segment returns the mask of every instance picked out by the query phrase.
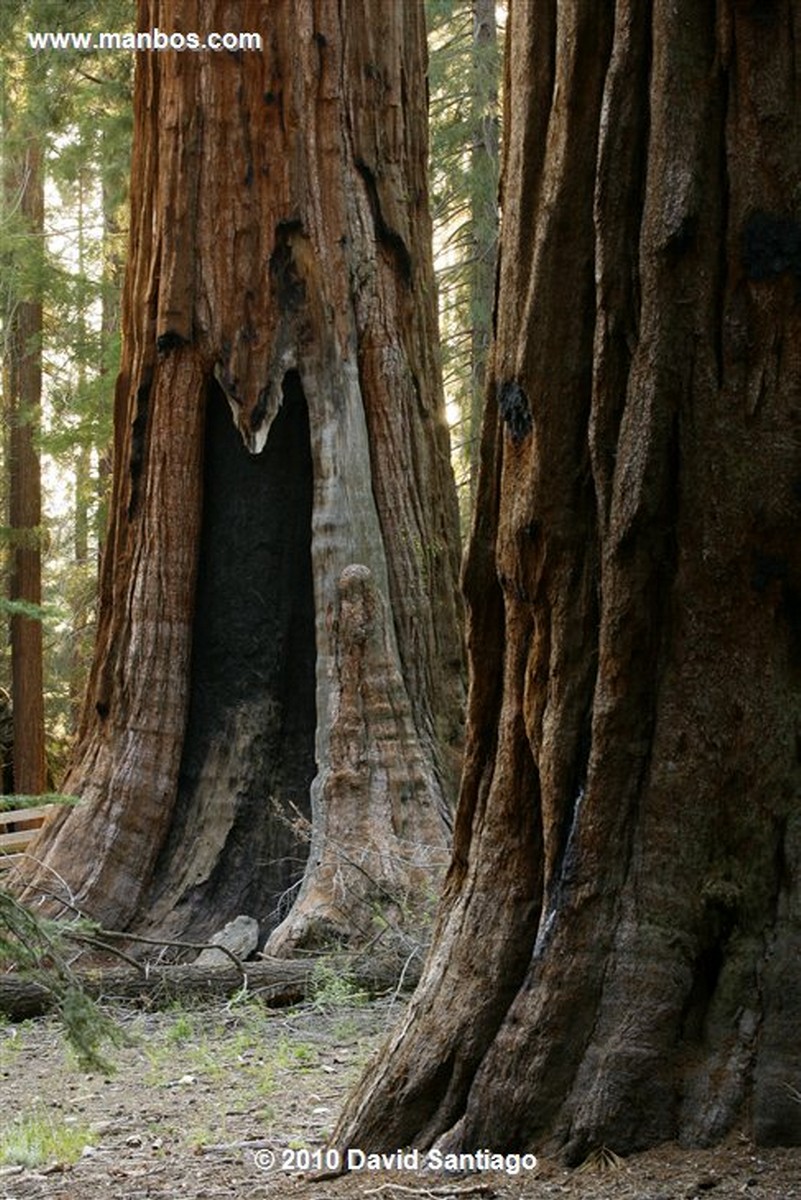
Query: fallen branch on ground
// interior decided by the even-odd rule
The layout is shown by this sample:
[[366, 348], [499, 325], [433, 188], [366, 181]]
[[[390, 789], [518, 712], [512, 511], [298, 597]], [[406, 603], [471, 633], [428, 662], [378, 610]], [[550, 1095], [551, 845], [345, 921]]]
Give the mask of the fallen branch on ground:
[[[244, 974], [232, 966], [164, 965], [146, 967], [143, 971], [124, 967], [72, 971], [87, 995], [102, 1002], [121, 1001], [143, 1004], [151, 1008], [166, 1007], [178, 1000], [212, 1001], [232, 997], [244, 991], [271, 1006], [280, 1007], [300, 1002], [312, 996], [316, 959], [263, 959], [242, 964]], [[55, 1006], [54, 994], [37, 982], [10, 973], [0, 976], [0, 1013], [14, 1021], [44, 1014]], [[343, 973], [372, 996], [393, 990], [397, 981], [397, 971], [361, 963], [356, 956], [343, 961]], [[418, 971], [408, 970], [404, 983], [414, 985]]]

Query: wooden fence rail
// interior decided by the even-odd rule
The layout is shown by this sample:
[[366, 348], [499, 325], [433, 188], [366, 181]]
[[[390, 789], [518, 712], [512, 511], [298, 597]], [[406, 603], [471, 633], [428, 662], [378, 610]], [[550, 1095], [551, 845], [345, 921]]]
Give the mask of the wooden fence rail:
[[45, 820], [46, 815], [56, 806], [50, 804], [38, 806], [0, 811], [0, 872], [8, 868], [20, 858]]

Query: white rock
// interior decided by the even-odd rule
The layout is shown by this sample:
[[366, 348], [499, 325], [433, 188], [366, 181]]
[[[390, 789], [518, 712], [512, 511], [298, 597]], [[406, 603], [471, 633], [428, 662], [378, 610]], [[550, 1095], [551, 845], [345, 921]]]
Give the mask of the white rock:
[[[243, 914], [228, 923], [224, 928], [209, 939], [213, 946], [223, 946], [244, 962], [257, 948], [259, 937], [259, 923], [253, 918]], [[211, 948], [201, 951], [195, 961], [196, 965], [206, 966], [211, 965], [232, 965], [230, 957], [221, 950]]]

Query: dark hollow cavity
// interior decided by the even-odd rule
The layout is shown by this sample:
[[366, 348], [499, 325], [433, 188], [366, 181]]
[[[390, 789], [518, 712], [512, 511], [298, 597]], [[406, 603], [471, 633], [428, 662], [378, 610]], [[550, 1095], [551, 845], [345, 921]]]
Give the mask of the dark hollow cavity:
[[235, 818], [212, 876], [189, 891], [181, 902], [188, 905], [183, 936], [204, 937], [240, 912], [259, 918], [263, 938], [277, 922], [283, 896], [302, 876], [308, 848], [289, 825], [298, 813], [310, 815], [309, 790], [315, 771], [315, 622], [311, 553], [313, 474], [307, 404], [298, 375], [291, 372], [284, 381], [283, 401], [261, 455], [250, 455], [234, 426], [228, 404], [218, 384], [212, 383], [206, 423], [203, 524], [193, 634], [191, 690], [175, 821], [156, 876], [169, 891], [170, 860], [196, 825], [192, 810], [200, 804], [203, 828], [214, 825], [214, 807], [235, 805]]

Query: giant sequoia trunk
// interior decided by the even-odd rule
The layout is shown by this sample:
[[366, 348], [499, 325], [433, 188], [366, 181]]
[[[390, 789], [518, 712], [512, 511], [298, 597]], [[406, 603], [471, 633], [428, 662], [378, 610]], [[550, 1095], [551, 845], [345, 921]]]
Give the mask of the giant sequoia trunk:
[[339, 1144], [390, 1148], [410, 1142], [459, 1149], [561, 1146], [574, 1161], [600, 1143], [623, 1153], [668, 1139], [710, 1143], [741, 1122], [762, 1142], [801, 1142], [801, 1106], [791, 1092], [801, 1077], [801, 541], [801, 257], [798, 7], [790, 4], [598, 3], [594, 0], [512, 1], [508, 47], [504, 211], [494, 371], [485, 423], [480, 494], [465, 574], [471, 671], [467, 754], [451, 865], [430, 957], [402, 1025], [353, 1096], [335, 1135]]
[[363, 4], [141, 0], [140, 29], [260, 32], [262, 52], [141, 54], [137, 63], [131, 252], [124, 303], [125, 350], [117, 390], [115, 474], [111, 522], [102, 576], [98, 642], [74, 760], [64, 787], [83, 802], [48, 828], [35, 849], [45, 864], [30, 889], [68, 885], [75, 903], [105, 922], [200, 938], [239, 911], [259, 916], [264, 933], [276, 926], [307, 859], [306, 818], [311, 815], [312, 853], [298, 900], [272, 945], [280, 951], [327, 936], [371, 936], [372, 910], [389, 902], [419, 913], [447, 860], [449, 784], [459, 733], [460, 647], [456, 593], [458, 554], [457, 514], [438, 371], [426, 187], [425, 41], [421, 5], [370, 0]]

